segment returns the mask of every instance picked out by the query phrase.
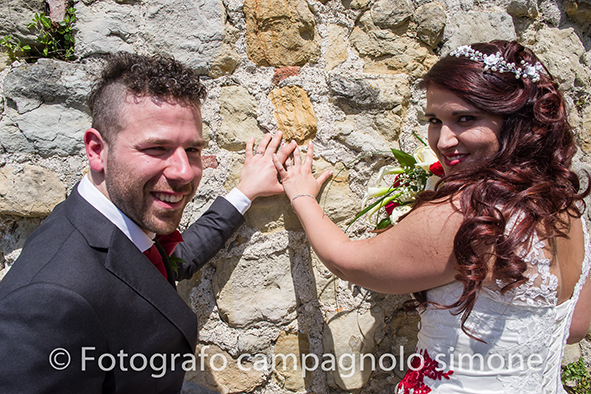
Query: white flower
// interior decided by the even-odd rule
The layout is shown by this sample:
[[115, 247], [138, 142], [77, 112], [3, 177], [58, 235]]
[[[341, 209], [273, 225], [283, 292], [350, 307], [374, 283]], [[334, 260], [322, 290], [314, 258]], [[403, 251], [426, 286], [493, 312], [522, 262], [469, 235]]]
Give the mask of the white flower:
[[382, 196], [388, 193], [391, 189], [390, 187], [368, 187], [368, 188], [363, 198], [362, 202], [362, 206], [365, 207], [366, 203], [369, 198], [373, 198]]
[[399, 200], [403, 203], [409, 202], [413, 202], [415, 199], [417, 193], [413, 191], [408, 188], [404, 187], [403, 189], [402, 187], [402, 193], [399, 198]]
[[404, 205], [398, 206], [393, 208], [390, 218], [392, 224], [396, 224], [400, 217], [407, 213], [412, 209], [412, 204], [407, 204], [409, 205]]
[[[394, 189], [387, 187], [369, 187], [363, 199], [362, 203], [362, 207], [365, 207], [368, 199], [383, 196]], [[365, 214], [368, 222], [372, 224], [372, 216], [375, 214], [384, 206], [390, 201], [400, 195], [400, 193], [394, 193], [394, 195], [386, 197], [381, 203], [377, 204]]]
[[496, 71], [496, 67], [500, 64], [502, 58], [497, 54], [493, 54], [489, 55], [484, 55], [483, 58], [483, 62], [485, 65], [485, 70], [489, 69], [493, 69], [493, 71]]
[[377, 181], [376, 180], [377, 185], [381, 185], [382, 180], [385, 175], [394, 174], [400, 174], [404, 172], [403, 168], [391, 165], [389, 165], [382, 167], [379, 171]]
[[441, 178], [435, 175], [433, 175], [428, 178], [427, 179], [425, 187], [425, 190], [435, 190], [435, 187], [437, 183]]
[[433, 152], [429, 146], [422, 146], [413, 151], [413, 157], [418, 161], [415, 163], [415, 167], [420, 168], [428, 172], [431, 165], [439, 160], [438, 159], [434, 152]]

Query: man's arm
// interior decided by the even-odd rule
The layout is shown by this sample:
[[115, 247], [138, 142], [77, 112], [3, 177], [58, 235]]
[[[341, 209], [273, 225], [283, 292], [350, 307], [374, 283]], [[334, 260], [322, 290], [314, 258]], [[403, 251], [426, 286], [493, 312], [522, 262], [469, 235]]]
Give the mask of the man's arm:
[[[226, 199], [218, 197], [207, 211], [183, 233], [184, 241], [176, 247], [173, 256], [180, 258], [189, 264], [178, 263], [177, 280], [189, 278], [215, 255], [244, 221], [241, 212]], [[272, 157], [281, 142], [282, 134], [278, 131], [273, 137], [267, 133], [254, 151], [254, 137], [250, 138], [246, 145], [245, 163], [241, 171], [239, 183], [236, 187], [241, 192], [251, 201], [260, 196], [268, 196], [283, 193], [283, 186], [279, 183]]]
[[188, 263], [177, 263], [178, 269], [176, 280], [188, 279], [206, 263], [222, 248], [225, 243], [240, 226], [244, 221], [242, 214], [229, 202], [222, 197], [218, 197], [207, 211], [183, 233], [183, 237], [184, 241], [177, 246], [172, 256], [179, 258]]

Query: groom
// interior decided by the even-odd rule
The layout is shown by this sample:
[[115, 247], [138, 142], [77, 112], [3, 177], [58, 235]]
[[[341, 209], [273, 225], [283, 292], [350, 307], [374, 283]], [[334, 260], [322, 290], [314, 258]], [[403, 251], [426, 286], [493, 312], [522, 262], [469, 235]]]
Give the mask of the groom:
[[197, 318], [176, 292], [175, 281], [188, 278], [215, 255], [244, 220], [242, 216], [255, 198], [284, 192], [271, 159], [280, 142], [281, 134], [264, 136], [253, 155], [254, 138], [249, 139], [246, 148], [246, 158], [238, 186], [225, 197], [218, 197], [207, 212], [184, 232], [181, 236], [175, 233], [185, 207], [195, 194], [202, 176], [202, 151], [204, 147], [200, 106], [206, 91], [192, 70], [171, 59], [122, 53], [110, 57], [100, 79], [87, 100], [93, 116], [92, 127], [83, 135], [90, 171], [44, 222], [28, 239], [19, 258], [0, 284], [0, 393], [179, 393], [185, 371], [199, 367], [193, 356], [197, 339]]

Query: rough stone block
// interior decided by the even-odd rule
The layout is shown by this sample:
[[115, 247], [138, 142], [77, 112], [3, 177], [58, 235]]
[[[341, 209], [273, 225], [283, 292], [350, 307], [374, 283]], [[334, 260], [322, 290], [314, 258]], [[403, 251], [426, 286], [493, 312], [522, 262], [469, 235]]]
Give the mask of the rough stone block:
[[26, 27], [32, 20], [35, 13], [45, 12], [45, 0], [4, 0], [0, 2], [0, 37], [11, 35], [20, 40], [22, 44], [34, 44], [37, 36], [36, 32], [31, 30]]
[[345, 390], [354, 390], [363, 387], [367, 382], [372, 372], [371, 359], [362, 356], [372, 353], [376, 344], [374, 337], [375, 333], [383, 330], [383, 313], [379, 307], [367, 312], [362, 312], [355, 310], [329, 314], [323, 336], [325, 354], [333, 354], [336, 362], [334, 370], [329, 373], [336, 387]]
[[320, 43], [314, 16], [304, 0], [246, 0], [243, 7], [246, 20], [246, 31], [247, 51], [249, 59], [259, 66], [273, 66], [277, 67], [294, 66], [301, 66], [309, 62], [316, 62], [320, 55]]
[[418, 38], [432, 48], [434, 48], [440, 43], [446, 23], [447, 16], [446, 14], [444, 5], [437, 2], [433, 2], [422, 5], [415, 10], [414, 19], [417, 24], [417, 34]]
[[296, 300], [293, 280], [291, 272], [290, 255], [289, 250], [277, 250], [277, 245], [269, 245], [264, 242], [242, 256], [228, 258], [216, 265], [216, 271], [212, 279], [212, 286], [217, 296], [217, 303], [220, 314], [231, 327], [245, 328], [259, 321], [264, 321], [276, 324], [284, 324], [291, 320], [290, 315], [295, 312]]
[[445, 42], [441, 51], [442, 56], [459, 46], [479, 42], [485, 42], [497, 39], [507, 40], [512, 41], [517, 39], [515, 28], [512, 17], [506, 12], [502, 11], [480, 12], [471, 11], [454, 13], [448, 20], [444, 36]]
[[218, 143], [222, 148], [234, 151], [244, 149], [247, 140], [253, 135], [258, 141], [264, 134], [258, 125], [257, 119], [258, 107], [256, 99], [243, 86], [228, 86], [222, 88], [219, 99], [222, 122], [218, 135]]
[[312, 140], [315, 138], [318, 127], [314, 109], [306, 91], [297, 86], [288, 86], [281, 88], [276, 88], [269, 94], [269, 98], [275, 107], [276, 111], [275, 116], [279, 130], [283, 132], [283, 138], [287, 141], [295, 140], [300, 145]]
[[22, 172], [17, 171], [14, 166], [6, 166], [0, 169], [0, 210], [0, 214], [32, 217], [47, 216], [59, 202], [63, 201], [66, 197], [66, 191], [64, 186], [56, 173], [41, 167], [25, 164]]
[[77, 3], [77, 39], [76, 52], [79, 57], [122, 51], [136, 52], [146, 54], [159, 53], [172, 56], [194, 68], [201, 74], [206, 75], [219, 52], [223, 37], [222, 11], [218, 0], [205, 0], [199, 3], [177, 0], [162, 2], [155, 0], [148, 0], [129, 4], [121, 4], [103, 1], [93, 3], [89, 5]]

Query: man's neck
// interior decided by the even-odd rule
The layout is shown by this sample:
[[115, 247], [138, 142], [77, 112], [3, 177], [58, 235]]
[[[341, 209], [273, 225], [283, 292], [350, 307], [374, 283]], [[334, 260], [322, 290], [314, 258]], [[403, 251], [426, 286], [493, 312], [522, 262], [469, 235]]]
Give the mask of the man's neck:
[[95, 184], [93, 184], [89, 177], [85, 176], [78, 186], [78, 192], [84, 199], [113, 223], [117, 227], [142, 251], [146, 250], [152, 245], [155, 234], [147, 231], [141, 228], [119, 209], [115, 205]]

